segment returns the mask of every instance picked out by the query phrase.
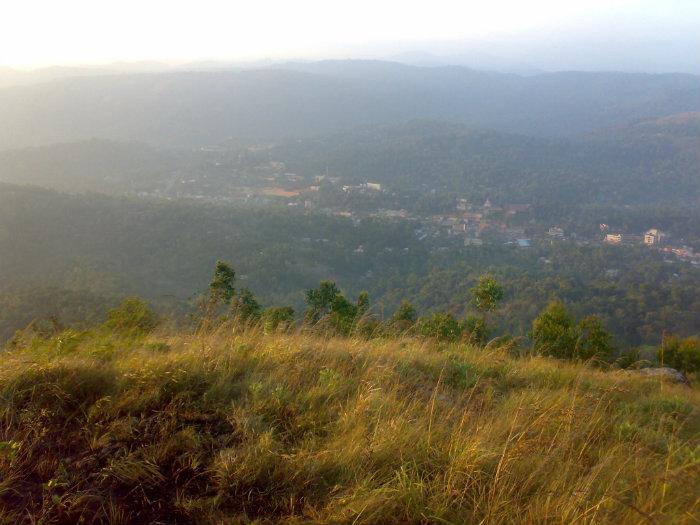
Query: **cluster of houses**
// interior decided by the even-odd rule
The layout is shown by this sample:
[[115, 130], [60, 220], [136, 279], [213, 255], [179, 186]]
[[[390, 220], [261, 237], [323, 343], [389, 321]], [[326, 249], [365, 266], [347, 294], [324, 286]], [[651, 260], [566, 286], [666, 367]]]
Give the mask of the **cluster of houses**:
[[349, 193], [354, 192], [364, 194], [364, 193], [375, 192], [379, 193], [383, 191], [382, 184], [375, 182], [367, 182], [356, 185], [343, 185], [341, 189], [344, 192]]
[[[611, 233], [605, 233], [603, 242], [612, 245], [642, 245], [658, 249], [663, 254], [676, 257], [676, 259], [700, 266], [700, 253], [694, 253], [692, 248], [685, 246], [673, 246], [668, 243], [669, 237], [659, 229], [654, 228], [648, 230], [643, 234]], [[607, 225], [601, 225], [601, 230], [607, 229]], [[673, 262], [673, 259], [665, 259], [669, 262]]]
[[521, 247], [530, 247], [530, 239], [525, 238], [525, 230], [520, 227], [509, 226], [507, 219], [517, 214], [529, 211], [531, 205], [525, 204], [509, 204], [502, 207], [493, 205], [489, 198], [480, 206], [475, 206], [468, 203], [466, 199], [457, 199], [456, 214], [444, 215], [436, 215], [429, 218], [429, 222], [435, 227], [446, 230], [448, 235], [461, 237], [465, 246], [481, 246], [484, 242], [484, 235], [498, 236], [507, 243], [516, 244]]
[[[693, 264], [695, 266], [700, 266], [700, 253], [695, 253], [692, 248], [684, 246], [680, 247], [670, 246], [665, 246], [659, 249], [663, 253], [670, 256], [674, 256], [679, 260]], [[672, 259], [664, 259], [668, 262], [672, 262]]]
[[[658, 229], [651, 229], [642, 234], [614, 233], [606, 233], [604, 239], [605, 244], [618, 245], [642, 245], [658, 247], [664, 243], [666, 236], [663, 232]], [[605, 225], [601, 225], [601, 230], [608, 227]]]
[[549, 228], [547, 232], [547, 236], [554, 239], [564, 239], [565, 237], [565, 233], [563, 229], [563, 228], [557, 226], [553, 226]]

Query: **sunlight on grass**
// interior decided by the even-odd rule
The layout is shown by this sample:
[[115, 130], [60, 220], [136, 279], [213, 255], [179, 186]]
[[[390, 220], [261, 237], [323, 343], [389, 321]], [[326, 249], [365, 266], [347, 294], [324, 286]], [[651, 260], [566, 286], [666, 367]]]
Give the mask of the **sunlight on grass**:
[[700, 397], [696, 390], [543, 358], [512, 358], [503, 350], [439, 344], [417, 339], [333, 339], [299, 333], [266, 335], [258, 330], [241, 331], [223, 328], [214, 333], [122, 337], [102, 331], [62, 334], [47, 340], [35, 340], [4, 355], [0, 368], [0, 523], [144, 523], [148, 522], [249, 523], [256, 522], [388, 523], [697, 523], [700, 507]]

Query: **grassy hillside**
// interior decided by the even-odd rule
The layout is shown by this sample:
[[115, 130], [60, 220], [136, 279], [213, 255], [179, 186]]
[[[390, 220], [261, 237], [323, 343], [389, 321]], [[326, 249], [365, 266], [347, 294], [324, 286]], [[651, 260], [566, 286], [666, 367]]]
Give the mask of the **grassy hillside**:
[[576, 523], [696, 523], [700, 512], [700, 398], [697, 390], [541, 358], [510, 358], [504, 349], [483, 349], [408, 339], [372, 340], [323, 338], [301, 333], [269, 335], [223, 327], [215, 333], [185, 334], [159, 333], [146, 337], [130, 337], [102, 329], [27, 340], [5, 354], [0, 362], [0, 523]]

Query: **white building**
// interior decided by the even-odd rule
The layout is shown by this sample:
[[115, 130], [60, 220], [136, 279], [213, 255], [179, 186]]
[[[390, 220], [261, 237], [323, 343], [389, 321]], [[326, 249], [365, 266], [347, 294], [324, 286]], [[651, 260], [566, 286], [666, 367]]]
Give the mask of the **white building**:
[[621, 244], [623, 239], [622, 234], [616, 233], [610, 233], [605, 235], [604, 242], [610, 244]]
[[650, 246], [658, 245], [662, 242], [664, 235], [660, 230], [656, 229], [650, 229], [645, 233], [644, 238], [644, 244]]
[[564, 236], [564, 231], [563, 229], [559, 227], [553, 226], [554, 227], [550, 227], [547, 233], [548, 236], [558, 238], [563, 238]]
[[482, 239], [478, 238], [474, 238], [470, 237], [471, 238], [465, 238], [464, 241], [464, 246], [480, 246], [484, 244]]

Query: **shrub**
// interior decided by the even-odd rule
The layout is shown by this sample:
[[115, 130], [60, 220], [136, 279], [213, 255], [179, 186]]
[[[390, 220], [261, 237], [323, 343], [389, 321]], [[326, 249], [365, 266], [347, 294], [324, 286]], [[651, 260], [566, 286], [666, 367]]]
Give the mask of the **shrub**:
[[436, 313], [427, 318], [421, 318], [418, 322], [417, 330], [419, 334], [429, 337], [434, 337], [440, 339], [453, 341], [459, 338], [462, 332], [462, 327], [452, 314], [448, 313]]
[[642, 360], [639, 349], [637, 348], [630, 348], [625, 351], [621, 352], [614, 361], [614, 365], [618, 368], [622, 369], [633, 368], [638, 368], [640, 363]]
[[392, 322], [403, 322], [413, 324], [417, 319], [417, 313], [416, 309], [409, 301], [403, 300], [396, 311], [392, 317]]
[[664, 338], [662, 346], [658, 349], [658, 358], [661, 363], [674, 368], [685, 373], [700, 372], [700, 340], [696, 337], [690, 337], [683, 339], [673, 336], [669, 336]]
[[558, 358], [572, 358], [577, 338], [577, 334], [574, 320], [567, 311], [562, 302], [551, 302], [548, 306], [534, 321], [530, 336], [533, 341], [535, 352], [540, 354]]
[[533, 327], [529, 335], [534, 343], [534, 349], [536, 353], [562, 359], [579, 359], [604, 358], [609, 356], [613, 350], [611, 338], [598, 317], [590, 316], [577, 323], [561, 302], [552, 302], [533, 322]]
[[470, 343], [484, 345], [487, 341], [491, 331], [490, 331], [486, 322], [483, 318], [472, 316], [468, 316], [464, 324], [464, 332], [467, 338]]
[[287, 329], [293, 325], [294, 321], [294, 310], [290, 307], [272, 307], [265, 310], [262, 315], [263, 325], [266, 332], [272, 332], [281, 329]]
[[583, 319], [578, 325], [578, 333], [577, 342], [575, 350], [575, 357], [579, 359], [606, 358], [612, 354], [613, 348], [610, 335], [604, 327], [602, 322], [598, 316], [590, 316]]
[[330, 281], [322, 281], [317, 289], [309, 289], [306, 293], [306, 300], [308, 307], [305, 313], [305, 320], [310, 324], [315, 324], [325, 315], [329, 312], [334, 301], [340, 292], [335, 283]]
[[107, 320], [103, 326], [111, 330], [148, 333], [153, 330], [158, 323], [158, 318], [141, 298], [135, 297], [129, 297], [124, 300], [119, 307], [109, 311], [107, 315]]
[[356, 319], [358, 310], [356, 305], [352, 303], [341, 294], [337, 294], [333, 300], [331, 306], [331, 310], [329, 316], [329, 321], [332, 327], [339, 333], [345, 335], [349, 335]]

